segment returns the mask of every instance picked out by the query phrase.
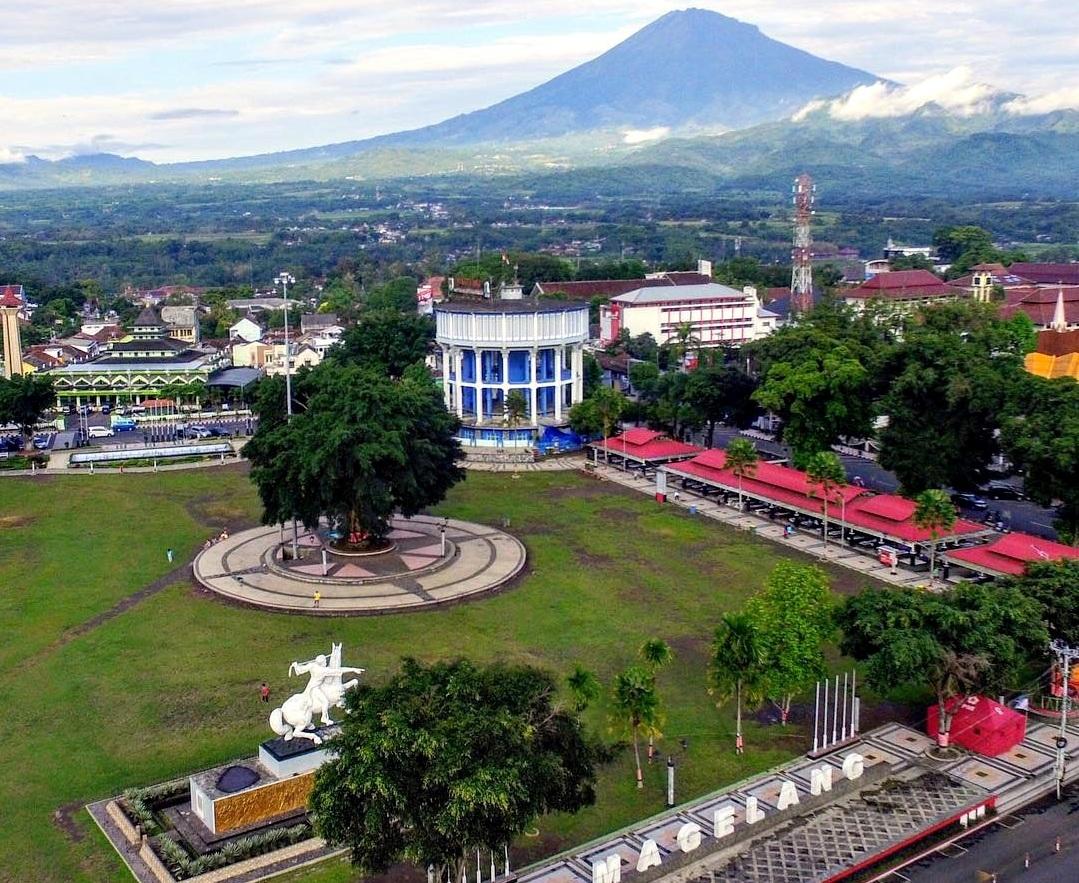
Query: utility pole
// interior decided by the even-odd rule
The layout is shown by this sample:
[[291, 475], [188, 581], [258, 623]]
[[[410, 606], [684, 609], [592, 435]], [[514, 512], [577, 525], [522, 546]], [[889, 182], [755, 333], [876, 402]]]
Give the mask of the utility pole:
[[289, 334], [289, 315], [288, 286], [295, 283], [295, 279], [290, 273], [282, 272], [275, 278], [274, 282], [282, 287], [284, 304], [284, 338], [285, 360], [286, 400], [286, 414], [290, 419], [292, 415], [291, 380], [291, 364]]
[[1072, 661], [1079, 658], [1079, 648], [1072, 648], [1059, 639], [1054, 639], [1050, 646], [1051, 651], [1057, 656], [1062, 674], [1062, 690], [1063, 688], [1060, 729], [1056, 742], [1057, 753], [1055, 769], [1057, 798], [1061, 800], [1066, 764], [1067, 730], [1067, 719], [1070, 703], [1070, 670]]

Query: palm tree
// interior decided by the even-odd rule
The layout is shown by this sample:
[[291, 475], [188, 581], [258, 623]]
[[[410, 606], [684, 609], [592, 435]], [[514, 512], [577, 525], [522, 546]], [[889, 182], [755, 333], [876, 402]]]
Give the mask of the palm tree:
[[[505, 400], [505, 420], [510, 427], [515, 429], [520, 424], [527, 414], [528, 406], [524, 394], [519, 390], [511, 390]], [[514, 433], [514, 447], [516, 447], [516, 433]]]
[[659, 735], [657, 728], [659, 716], [659, 702], [653, 675], [640, 665], [632, 665], [616, 677], [613, 694], [615, 705], [632, 739], [636, 768], [636, 781], [638, 789], [643, 789], [643, 775], [639, 747], [639, 738], [643, 730], [651, 737]]
[[[626, 406], [626, 397], [620, 392], [610, 387], [600, 386], [593, 394], [590, 400], [595, 407], [597, 417], [603, 430], [604, 439], [609, 439], [614, 428], [621, 416]], [[604, 456], [605, 462], [609, 460], [607, 444], [604, 444]]]
[[673, 352], [677, 354], [679, 365], [679, 371], [686, 372], [685, 357], [693, 346], [699, 347], [700, 341], [693, 335], [691, 322], [684, 322], [679, 325], [676, 331], [675, 341], [672, 347]]
[[[652, 638], [645, 641], [640, 647], [638, 652], [646, 667], [651, 673], [654, 685], [658, 670], [673, 661], [674, 655], [669, 645], [661, 639]], [[654, 755], [654, 739], [651, 733], [649, 737], [647, 754], [650, 764]]]
[[819, 486], [823, 502], [823, 523], [824, 531], [823, 540], [822, 557], [826, 557], [828, 541], [828, 509], [830, 498], [833, 493], [846, 485], [846, 475], [845, 470], [838, 456], [833, 451], [819, 451], [810, 457], [805, 470], [810, 486]]
[[930, 530], [930, 589], [935, 586], [935, 563], [937, 543], [942, 533], [951, 529], [954, 525], [957, 518], [956, 509], [946, 493], [939, 489], [929, 489], [922, 492], [916, 499], [916, 507], [913, 517], [915, 523], [919, 528]]
[[757, 703], [763, 698], [763, 687], [765, 676], [764, 657], [752, 619], [748, 614], [741, 612], [724, 615], [715, 633], [710, 670], [711, 689], [722, 703], [733, 697], [736, 703], [736, 751], [742, 753], [742, 708], [743, 700]]
[[593, 672], [577, 663], [571, 673], [566, 679], [566, 684], [573, 698], [574, 711], [579, 718], [589, 704], [599, 696], [600, 690], [600, 683]]
[[747, 438], [736, 438], [730, 442], [725, 451], [725, 464], [738, 479], [738, 498], [739, 510], [742, 510], [743, 500], [742, 485], [743, 477], [748, 476], [752, 477], [759, 461], [759, 457], [756, 447]]

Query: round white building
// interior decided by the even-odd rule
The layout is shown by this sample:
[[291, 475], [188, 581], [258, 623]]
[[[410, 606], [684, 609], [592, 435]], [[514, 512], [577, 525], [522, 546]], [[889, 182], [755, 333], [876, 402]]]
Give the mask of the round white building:
[[[493, 447], [531, 443], [540, 427], [567, 425], [569, 408], [583, 399], [583, 346], [588, 337], [589, 308], [587, 304], [552, 300], [503, 300], [448, 302], [435, 306], [436, 340], [441, 349], [443, 385], [446, 405], [462, 422], [459, 438], [466, 444]], [[526, 414], [518, 427], [508, 425], [506, 401], [514, 390], [523, 394]]]

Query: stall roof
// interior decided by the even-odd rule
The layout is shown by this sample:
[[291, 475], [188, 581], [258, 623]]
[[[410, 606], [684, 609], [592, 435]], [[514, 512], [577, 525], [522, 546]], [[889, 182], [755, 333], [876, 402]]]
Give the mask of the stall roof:
[[[914, 522], [915, 502], [897, 495], [881, 494], [858, 500], [846, 510], [846, 522], [854, 528], [860, 528], [894, 537], [909, 542], [921, 543], [931, 540], [931, 531], [920, 527]], [[985, 526], [959, 518], [943, 536], [953, 536], [980, 533], [986, 530]]]
[[1022, 575], [1028, 563], [1079, 558], [1079, 549], [1024, 533], [1015, 532], [1003, 535], [995, 541], [982, 546], [968, 548], [947, 552], [946, 558], [955, 563], [978, 571], [995, 575]]
[[597, 449], [605, 449], [610, 453], [641, 462], [671, 460], [690, 457], [702, 451], [700, 447], [667, 438], [662, 433], [644, 428], [635, 428], [626, 431], [620, 435], [595, 442], [592, 446]]

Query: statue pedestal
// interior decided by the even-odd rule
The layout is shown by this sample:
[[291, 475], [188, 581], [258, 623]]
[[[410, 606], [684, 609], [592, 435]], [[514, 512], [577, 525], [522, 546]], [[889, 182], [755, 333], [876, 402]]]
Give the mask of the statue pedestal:
[[[298, 738], [288, 741], [277, 738], [261, 743], [258, 757], [214, 768], [190, 777], [191, 810], [211, 833], [218, 836], [272, 822], [305, 809], [314, 783], [315, 770], [332, 756], [325, 744], [316, 745], [308, 739]], [[339, 731], [335, 725], [315, 731], [325, 741]]]
[[287, 741], [281, 737], [263, 742], [259, 748], [259, 763], [278, 778], [283, 778], [315, 770], [331, 756], [325, 744], [328, 739], [337, 733], [339, 728], [335, 726], [326, 726], [315, 731], [318, 736], [323, 739], [323, 744], [316, 744], [307, 739], [297, 738]]

